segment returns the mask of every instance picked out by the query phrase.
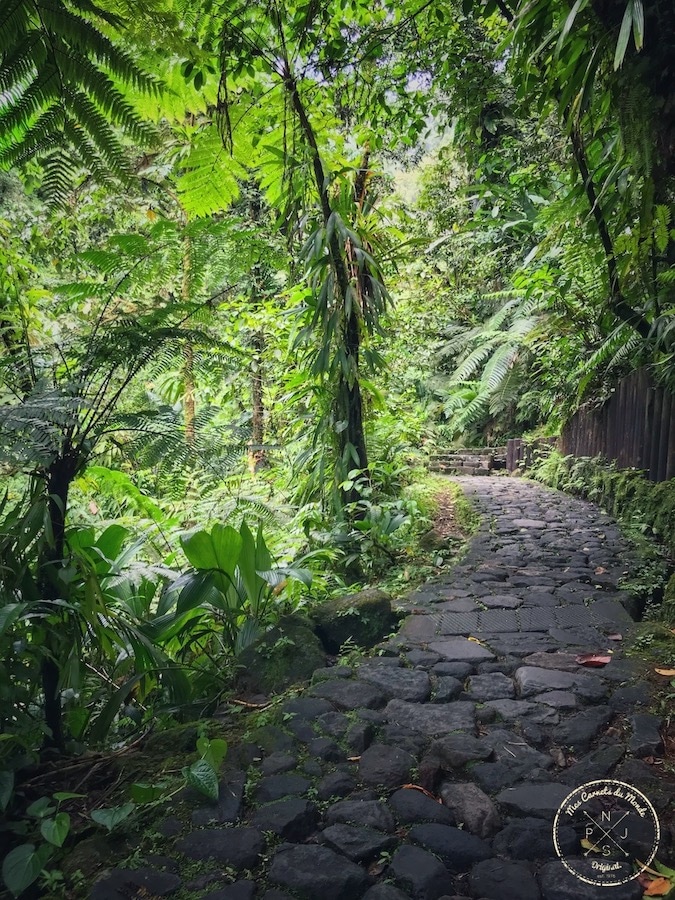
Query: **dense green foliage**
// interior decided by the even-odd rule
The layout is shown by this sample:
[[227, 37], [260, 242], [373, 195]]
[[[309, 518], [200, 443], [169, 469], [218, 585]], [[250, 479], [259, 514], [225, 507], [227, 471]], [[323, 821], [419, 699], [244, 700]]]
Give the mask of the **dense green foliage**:
[[[62, 753], [131, 739], [154, 721], [186, 720], [212, 711], [234, 685], [239, 655], [288, 614], [351, 587], [387, 578], [390, 587], [414, 581], [420, 536], [431, 527], [432, 506], [423, 473], [425, 454], [439, 445], [494, 442], [525, 433], [553, 434], [583, 400], [602, 401], [619, 375], [644, 364], [671, 386], [675, 313], [675, 114], [667, 75], [675, 44], [675, 16], [668, 1], [616, 0], [369, 2], [365, 0], [198, 2], [183, 0], [10, 0], [0, 13], [0, 468], [0, 807], [11, 807], [15, 774], [46, 752]], [[667, 534], [672, 515], [669, 487], [642, 488], [634, 475], [594, 474], [596, 495]], [[43, 815], [51, 840], [20, 853], [33, 882], [66, 828], [57, 798]], [[561, 462], [554, 477], [577, 481]]]

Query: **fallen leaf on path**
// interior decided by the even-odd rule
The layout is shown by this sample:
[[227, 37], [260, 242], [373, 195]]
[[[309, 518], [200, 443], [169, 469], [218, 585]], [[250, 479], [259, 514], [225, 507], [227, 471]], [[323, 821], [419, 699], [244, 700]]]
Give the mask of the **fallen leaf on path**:
[[485, 645], [482, 641], [475, 637], [469, 635], [468, 640], [470, 641], [478, 644], [482, 646], [486, 646]]
[[555, 763], [558, 767], [563, 768], [567, 767], [567, 760], [563, 751], [559, 748], [552, 748], [549, 752]]
[[611, 656], [608, 656], [596, 654], [584, 654], [576, 657], [577, 664], [589, 667], [602, 667], [611, 662]]
[[594, 574], [598, 575], [607, 573], [607, 569], [601, 566], [599, 566], [594, 570]]
[[593, 852], [600, 853], [601, 849], [598, 845], [592, 842], [585, 838], [580, 841], [581, 846], [585, 849]]
[[654, 668], [655, 673], [663, 676], [670, 677], [675, 676], [675, 669], [671, 668]]
[[384, 871], [386, 867], [386, 863], [382, 862], [375, 862], [370, 865], [368, 869], [368, 874], [373, 877], [381, 875]]
[[667, 878], [663, 877], [652, 879], [647, 885], [642, 885], [645, 887], [644, 896], [647, 897], [658, 897], [667, 895], [673, 887], [673, 883]]
[[607, 635], [608, 639], [608, 640], [615, 641], [621, 641], [622, 639], [622, 635], [618, 633], [614, 634]]
[[402, 789], [416, 790], [422, 793], [436, 802], [442, 805], [442, 799], [437, 797], [433, 794], [424, 788], [418, 785], [410, 783], [402, 786]]

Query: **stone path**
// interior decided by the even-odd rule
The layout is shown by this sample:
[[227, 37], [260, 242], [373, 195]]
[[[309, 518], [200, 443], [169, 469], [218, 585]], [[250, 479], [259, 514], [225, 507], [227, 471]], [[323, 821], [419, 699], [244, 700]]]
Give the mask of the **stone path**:
[[[645, 759], [661, 753], [660, 721], [642, 710], [650, 699], [637, 665], [621, 656], [622, 640], [632, 628], [631, 598], [616, 586], [635, 558], [611, 519], [591, 505], [519, 479], [458, 479], [482, 511], [483, 524], [460, 565], [414, 592], [405, 602], [410, 613], [399, 634], [381, 647], [382, 655], [353, 666], [318, 670], [308, 691], [284, 704], [278, 722], [260, 727], [249, 744], [231, 753], [218, 804], [207, 808], [191, 797], [191, 826], [172, 814], [161, 821], [165, 856], [151, 858], [139, 870], [115, 870], [94, 887], [92, 900], [171, 895], [217, 900], [429, 900], [469, 898], [492, 900], [639, 900], [643, 890], [635, 880], [617, 887], [592, 886], [570, 874], [555, 856], [551, 822], [560, 803], [575, 786], [609, 775], [645, 791], [665, 819], [672, 794]], [[577, 654], [611, 649], [611, 663], [591, 670], [576, 663]], [[569, 827], [560, 832], [565, 854], [582, 857], [579, 836]], [[414, 783], [429, 793], [403, 786]]]

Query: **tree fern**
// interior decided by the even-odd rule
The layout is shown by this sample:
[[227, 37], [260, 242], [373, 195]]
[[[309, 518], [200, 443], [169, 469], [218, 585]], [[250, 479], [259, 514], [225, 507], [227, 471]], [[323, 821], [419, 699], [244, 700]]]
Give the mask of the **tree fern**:
[[[68, 187], [82, 165], [104, 181], [107, 173], [118, 178], [129, 176], [129, 164], [118, 129], [138, 145], [149, 144], [154, 132], [138, 115], [124, 97], [123, 87], [128, 84], [138, 91], [157, 91], [157, 82], [142, 70], [126, 52], [104, 34], [105, 29], [119, 31], [125, 26], [121, 19], [90, 0], [14, 0], [7, 4], [0, 20], [0, 166], [8, 168], [33, 157], [46, 159], [45, 190], [56, 200], [63, 200]], [[64, 138], [70, 153], [64, 152]]]

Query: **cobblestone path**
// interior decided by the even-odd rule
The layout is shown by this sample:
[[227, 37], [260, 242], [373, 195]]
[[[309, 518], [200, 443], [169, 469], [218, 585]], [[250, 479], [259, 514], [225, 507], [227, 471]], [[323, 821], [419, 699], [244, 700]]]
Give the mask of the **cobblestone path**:
[[[592, 505], [517, 478], [458, 479], [482, 512], [482, 525], [460, 565], [414, 592], [405, 602], [410, 613], [398, 634], [381, 647], [383, 654], [354, 666], [317, 670], [310, 688], [283, 706], [278, 724], [261, 727], [253, 742], [232, 754], [217, 806], [203, 807], [193, 800], [189, 828], [180, 816], [168, 815], [160, 825], [165, 838], [164, 856], [149, 859], [140, 871], [115, 870], [93, 888], [93, 900], [170, 895], [218, 900], [407, 900], [482, 898], [489, 900], [638, 900], [644, 893], [636, 879], [615, 887], [592, 885], [570, 873], [553, 850], [552, 823], [562, 800], [577, 786], [609, 776], [643, 790], [666, 823], [672, 795], [647, 760], [662, 752], [659, 720], [645, 711], [650, 696], [637, 664], [621, 657], [621, 645], [633, 626], [629, 596], [617, 588], [617, 581], [636, 560], [612, 520]], [[579, 836], [570, 826], [560, 829], [559, 846], [566, 859], [584, 858]], [[580, 653], [609, 651], [612, 658], [603, 668], [587, 669], [575, 661]], [[632, 868], [619, 862], [620, 871], [630, 876]], [[592, 867], [594, 856], [576, 867]]]

